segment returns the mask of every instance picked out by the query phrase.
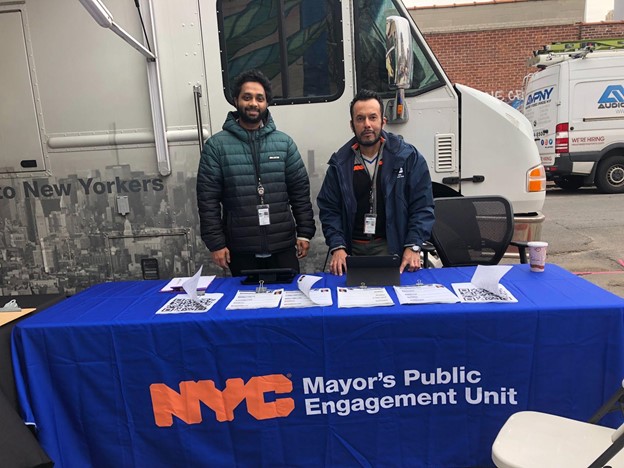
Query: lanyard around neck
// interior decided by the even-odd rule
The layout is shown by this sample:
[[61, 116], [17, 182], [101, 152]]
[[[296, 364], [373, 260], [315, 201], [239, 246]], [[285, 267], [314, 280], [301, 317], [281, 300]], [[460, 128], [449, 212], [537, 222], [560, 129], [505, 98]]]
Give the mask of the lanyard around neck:
[[356, 157], [357, 161], [363, 165], [371, 181], [371, 185], [369, 193], [369, 212], [375, 215], [376, 211], [377, 189], [376, 183], [377, 179], [378, 169], [381, 164], [382, 157], [383, 153], [383, 148], [384, 144], [382, 142], [377, 155], [375, 167], [371, 177], [369, 170], [365, 161], [359, 149], [356, 152]]
[[253, 160], [255, 176], [258, 184], [257, 187], [257, 193], [260, 200], [260, 204], [264, 204], [265, 189], [263, 185], [261, 180], [260, 165], [260, 154], [258, 145], [257, 130], [247, 130], [252, 159]]

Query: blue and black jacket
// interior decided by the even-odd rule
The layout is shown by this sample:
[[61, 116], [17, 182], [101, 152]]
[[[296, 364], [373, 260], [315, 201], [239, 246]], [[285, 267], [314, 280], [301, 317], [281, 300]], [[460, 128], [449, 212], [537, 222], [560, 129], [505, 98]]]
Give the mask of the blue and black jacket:
[[[401, 255], [406, 245], [419, 245], [429, 240], [434, 222], [434, 208], [431, 179], [426, 161], [416, 148], [404, 141], [396, 135], [382, 131], [382, 136], [385, 140], [383, 147], [383, 170], [379, 181], [382, 185], [385, 196], [386, 236], [390, 253]], [[329, 163], [329, 167], [317, 198], [320, 219], [326, 242], [330, 249], [345, 245], [347, 253], [351, 254], [352, 236], [357, 205], [353, 190], [353, 177], [355, 150], [358, 142], [353, 138], [331, 156]]]

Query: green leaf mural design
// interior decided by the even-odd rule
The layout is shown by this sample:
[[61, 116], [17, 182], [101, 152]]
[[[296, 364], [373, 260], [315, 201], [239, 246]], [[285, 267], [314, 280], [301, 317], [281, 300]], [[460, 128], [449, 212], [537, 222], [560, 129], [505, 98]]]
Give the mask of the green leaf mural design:
[[[229, 69], [232, 77], [245, 70], [252, 68], [260, 68], [271, 79], [275, 77], [280, 71], [279, 52], [280, 54], [279, 44], [274, 44], [268, 45], [244, 54], [234, 59], [229, 61]], [[326, 31], [325, 21], [321, 21], [316, 23], [305, 29], [298, 31], [287, 39], [288, 64], [290, 65], [300, 59], [308, 48], [318, 40], [318, 38]]]
[[[275, 0], [261, 0], [249, 2], [246, 8], [240, 12], [228, 16], [224, 18], [224, 30], [226, 33], [227, 52], [230, 59], [236, 56], [239, 52], [250, 44], [254, 44], [263, 40], [277, 32], [279, 9], [279, 2]], [[289, 14], [292, 9], [300, 5], [303, 0], [285, 0], [285, 17]]]

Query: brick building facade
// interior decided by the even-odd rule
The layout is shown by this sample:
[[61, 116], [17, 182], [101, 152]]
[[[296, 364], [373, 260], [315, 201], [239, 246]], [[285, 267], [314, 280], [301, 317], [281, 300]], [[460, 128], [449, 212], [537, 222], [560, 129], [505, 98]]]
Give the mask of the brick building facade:
[[[480, 26], [474, 30], [464, 26], [458, 31], [453, 31], [448, 28], [441, 32], [422, 30], [426, 40], [452, 81], [484, 91], [512, 104], [522, 98], [523, 79], [528, 74], [536, 71], [536, 68], [527, 66], [527, 60], [532, 56], [532, 52], [551, 42], [624, 37], [624, 21], [592, 23], [575, 22], [568, 24], [559, 24], [513, 27], [504, 24], [498, 29]], [[435, 14], [444, 15], [445, 11], [441, 9]], [[419, 17], [412, 13], [420, 27]], [[480, 8], [477, 4], [471, 8]]]

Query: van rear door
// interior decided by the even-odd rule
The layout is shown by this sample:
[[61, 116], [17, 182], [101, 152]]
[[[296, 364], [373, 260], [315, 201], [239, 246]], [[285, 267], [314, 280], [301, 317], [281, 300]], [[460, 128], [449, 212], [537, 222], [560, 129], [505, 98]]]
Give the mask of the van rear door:
[[530, 77], [525, 94], [525, 101], [523, 112], [534, 128], [534, 135], [543, 165], [548, 166], [553, 165], [555, 160], [555, 140], [557, 121], [557, 110], [560, 102], [559, 87], [560, 66], [556, 65], [540, 71]]
[[576, 62], [571, 70], [570, 131], [570, 153], [583, 153], [585, 159], [592, 159], [591, 154], [595, 155], [594, 162], [600, 158], [602, 150], [611, 145], [623, 146], [624, 140], [624, 53], [618, 52], [617, 54], [601, 56]]

